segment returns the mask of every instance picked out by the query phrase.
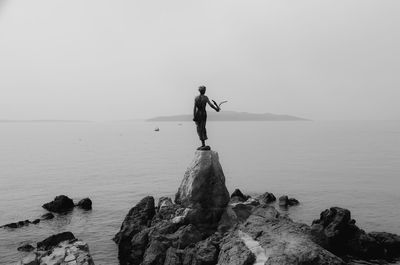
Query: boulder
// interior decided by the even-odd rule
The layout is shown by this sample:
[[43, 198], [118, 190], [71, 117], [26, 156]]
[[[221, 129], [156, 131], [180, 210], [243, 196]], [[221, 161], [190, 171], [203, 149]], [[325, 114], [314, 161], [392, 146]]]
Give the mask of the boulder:
[[220, 250], [218, 258], [218, 265], [253, 265], [256, 260], [256, 256], [252, 253], [239, 236], [236, 230], [227, 236], [223, 239], [220, 245]]
[[40, 242], [37, 243], [37, 246], [38, 250], [46, 250], [46, 251], [51, 249], [58, 245], [61, 242], [66, 241], [70, 241], [75, 239], [75, 236], [70, 232], [65, 232], [54, 235], [53, 235]]
[[383, 232], [370, 232], [372, 233], [368, 233], [368, 235], [375, 239], [378, 243], [380, 245], [384, 248], [385, 256], [390, 259], [399, 257], [400, 255], [400, 236], [395, 234]]
[[[253, 212], [244, 223], [240, 225], [230, 233], [233, 236], [239, 237], [250, 250], [253, 251], [256, 260], [266, 264], [312, 264], [316, 265], [321, 264], [334, 264], [341, 265], [345, 263], [339, 258], [326, 250], [314, 242], [310, 232], [310, 227], [304, 224], [297, 223], [286, 217], [280, 216], [275, 207], [264, 205], [255, 208]], [[234, 251], [231, 255], [232, 259], [239, 254]]]
[[175, 197], [175, 203], [180, 205], [184, 208], [190, 208], [194, 210], [188, 216], [190, 223], [201, 223], [216, 224], [219, 220], [221, 215], [229, 201], [229, 194], [225, 184], [225, 177], [219, 161], [218, 153], [214, 151], [196, 151], [194, 159], [186, 171], [183, 179]]
[[178, 249], [184, 249], [188, 246], [193, 244], [193, 245], [202, 240], [202, 234], [194, 225], [190, 224], [182, 227], [177, 230], [173, 236], [177, 238], [176, 242], [175, 240]]
[[349, 255], [361, 259], [385, 259], [389, 260], [400, 255], [400, 238], [398, 235], [380, 232], [367, 233], [356, 225], [356, 221], [351, 218], [351, 214], [349, 210], [338, 207], [333, 207], [324, 211], [320, 215], [320, 219], [314, 220], [311, 227], [311, 231], [314, 237], [314, 241], [318, 243], [330, 251], [340, 256], [345, 256]]
[[69, 211], [73, 209], [75, 205], [74, 206], [73, 200], [68, 197], [64, 195], [59, 195], [52, 201], [43, 205], [42, 207], [51, 212], [61, 213]]
[[284, 207], [292, 206], [300, 204], [299, 203], [299, 201], [297, 199], [293, 198], [288, 198], [288, 196], [284, 195], [279, 198], [279, 206]]
[[34, 250], [35, 249], [32, 245], [28, 244], [24, 244], [17, 248], [18, 251], [26, 252], [30, 252]]
[[68, 232], [54, 235], [38, 243], [38, 251], [32, 252], [18, 263], [20, 265], [52, 265], [56, 264], [81, 265], [94, 265], [93, 260], [89, 252], [89, 248], [87, 244], [75, 238], [72, 233]]
[[264, 204], [268, 204], [273, 202], [276, 201], [276, 198], [273, 193], [265, 192], [265, 193], [257, 197], [257, 199], [260, 203]]
[[42, 220], [38, 219], [34, 219], [36, 220], [32, 221], [32, 224], [37, 224]]
[[134, 235], [142, 231], [143, 229], [148, 228], [151, 223], [151, 221], [155, 214], [155, 209], [154, 198], [150, 196], [147, 196], [140, 201], [137, 205], [130, 209], [124, 220], [122, 224], [119, 232], [115, 235], [113, 239], [118, 245], [118, 250], [120, 262], [122, 264], [127, 264], [131, 259], [131, 255], [132, 245], [131, 241]]
[[160, 197], [158, 202], [157, 211], [159, 211], [165, 208], [171, 207], [173, 204], [172, 200], [170, 199], [172, 198], [166, 197]]
[[92, 202], [89, 198], [86, 198], [82, 199], [78, 202], [76, 206], [82, 209], [87, 210], [91, 210], [92, 208]]
[[245, 195], [239, 190], [241, 189], [234, 189], [236, 190], [232, 193], [230, 199], [231, 197], [231, 203], [238, 202], [243, 202], [249, 199], [251, 197], [247, 195]]

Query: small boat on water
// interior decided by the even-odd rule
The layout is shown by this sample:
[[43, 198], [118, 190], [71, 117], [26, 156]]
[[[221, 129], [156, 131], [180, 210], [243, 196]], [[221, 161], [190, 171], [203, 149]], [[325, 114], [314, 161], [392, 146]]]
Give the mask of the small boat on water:
[[160, 130], [157, 126], [154, 130], [154, 131], [158, 132]]

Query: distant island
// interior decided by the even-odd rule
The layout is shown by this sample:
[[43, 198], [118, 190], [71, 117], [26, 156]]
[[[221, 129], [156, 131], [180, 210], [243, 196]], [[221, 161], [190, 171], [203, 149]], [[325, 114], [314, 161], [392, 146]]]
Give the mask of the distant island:
[[[219, 113], [212, 112], [208, 112], [208, 121], [308, 121], [310, 120], [298, 117], [289, 115], [283, 115], [267, 113], [258, 114], [258, 113], [237, 112], [233, 111], [223, 111]], [[149, 119], [146, 121], [171, 121], [175, 122], [192, 121], [194, 115], [188, 114], [184, 115], [161, 116]]]

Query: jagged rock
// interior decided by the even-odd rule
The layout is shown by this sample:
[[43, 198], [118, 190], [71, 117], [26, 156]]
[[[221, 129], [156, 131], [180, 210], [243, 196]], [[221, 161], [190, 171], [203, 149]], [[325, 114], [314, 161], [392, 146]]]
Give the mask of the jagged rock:
[[218, 265], [252, 265], [256, 261], [256, 257], [248, 248], [240, 238], [237, 232], [233, 232], [223, 239], [220, 245], [220, 252], [218, 258]]
[[169, 247], [168, 241], [157, 240], [153, 240], [149, 245], [144, 255], [142, 264], [140, 265], [160, 265], [164, 264], [165, 259], [166, 255], [166, 252]]
[[288, 198], [288, 196], [284, 195], [279, 198], [279, 206], [285, 207], [290, 206], [298, 205], [299, 203], [299, 201], [293, 198]]
[[29, 225], [31, 222], [28, 220], [24, 220], [26, 221], [21, 221], [13, 223], [10, 223], [2, 226], [0, 227], [7, 228], [11, 228], [13, 229], [18, 228]]
[[42, 220], [49, 220], [54, 218], [55, 217], [54, 214], [50, 213], [45, 213], [47, 214], [43, 214], [41, 217]]
[[21, 265], [38, 265], [40, 264], [37, 259], [37, 255], [34, 253], [30, 253], [30, 254], [23, 258], [19, 263]]
[[182, 249], [183, 249], [192, 244], [195, 244], [201, 240], [202, 240], [202, 235], [198, 229], [194, 226], [194, 225], [190, 224], [189, 225], [179, 228], [175, 233], [174, 237], [176, 237], [177, 248]]
[[165, 265], [180, 265], [182, 264], [180, 252], [178, 249], [171, 247], [167, 250], [165, 259], [164, 264]]
[[[94, 265], [93, 260], [89, 252], [89, 248], [87, 244], [74, 238], [69, 240], [70, 236], [60, 235], [60, 234], [51, 237], [41, 242], [51, 239], [51, 244], [45, 245], [49, 248], [43, 248], [47, 251], [38, 251], [32, 252], [18, 263], [20, 265], [53, 265], [57, 264], [74, 265]], [[63, 240], [57, 243], [55, 243], [60, 240]]]
[[75, 204], [74, 206], [73, 200], [68, 197], [64, 195], [60, 195], [56, 197], [55, 198], [52, 202], [51, 202], [44, 204], [42, 207], [51, 212], [61, 213], [69, 211], [74, 208]]
[[[400, 256], [400, 237], [394, 234], [382, 233], [370, 233], [368, 234], [357, 226], [355, 220], [351, 219], [351, 214], [349, 210], [338, 207], [333, 207], [324, 211], [320, 215], [320, 219], [314, 220], [311, 227], [315, 242], [320, 244], [327, 249], [340, 256], [350, 255], [362, 259], [389, 259]], [[397, 248], [395, 242], [391, 240], [398, 238]]]
[[70, 232], [65, 232], [54, 235], [53, 235], [40, 242], [37, 243], [37, 246], [38, 250], [49, 250], [54, 247], [58, 245], [60, 242], [74, 240], [75, 238], [75, 236]]
[[141, 200], [138, 204], [131, 209], [126, 216], [122, 224], [119, 232], [114, 236], [113, 240], [118, 244], [120, 264], [125, 264], [132, 258], [130, 257], [132, 246], [131, 241], [133, 236], [149, 226], [151, 223], [151, 221], [155, 214], [155, 210], [154, 197], [148, 196]]
[[[316, 265], [329, 264], [345, 265], [342, 260], [313, 242], [309, 227], [304, 224], [295, 223], [291, 219], [281, 216], [273, 206], [262, 205], [256, 208], [243, 224], [239, 225], [235, 230], [231, 231], [223, 241], [225, 242], [236, 238], [236, 243], [239, 239], [246, 248], [251, 250], [254, 257], [252, 261], [259, 260], [263, 264], [272, 264], [276, 265], [285, 264], [312, 264]], [[246, 251], [242, 249], [229, 252], [230, 262], [240, 259], [241, 252]], [[219, 262], [223, 253], [223, 247], [222, 245]]]
[[28, 252], [34, 251], [33, 250], [35, 249], [32, 245], [28, 244], [24, 244], [16, 249], [19, 251]]
[[1, 226], [5, 228], [10, 228], [14, 229], [19, 227], [18, 224], [19, 223], [11, 223]]
[[171, 207], [173, 204], [172, 200], [170, 199], [172, 198], [166, 197], [160, 197], [158, 203], [157, 210], [159, 211], [165, 208]]
[[257, 197], [257, 198], [260, 202], [261, 203], [268, 204], [273, 202], [276, 201], [276, 198], [273, 193], [265, 192], [265, 193]]
[[32, 224], [37, 224], [42, 220], [38, 219], [34, 219], [36, 220], [32, 221]]
[[77, 203], [77, 205], [76, 206], [82, 209], [87, 210], [91, 210], [92, 208], [92, 202], [89, 198], [85, 198], [81, 200]]
[[225, 184], [225, 177], [221, 166], [219, 162], [218, 153], [214, 151], [196, 151], [195, 156], [191, 164], [186, 171], [183, 179], [175, 197], [175, 203], [179, 204], [184, 208], [194, 209], [187, 216], [189, 223], [201, 223], [216, 224], [229, 201], [229, 194]]
[[231, 194], [230, 204], [231, 203], [243, 202], [249, 199], [251, 197], [247, 195], [245, 195], [238, 189], [234, 189], [236, 190]]
[[372, 233], [368, 233], [368, 235], [374, 238], [378, 243], [380, 245], [384, 248], [385, 252], [385, 256], [390, 259], [395, 258], [400, 256], [400, 236], [395, 234], [383, 232], [370, 232]]

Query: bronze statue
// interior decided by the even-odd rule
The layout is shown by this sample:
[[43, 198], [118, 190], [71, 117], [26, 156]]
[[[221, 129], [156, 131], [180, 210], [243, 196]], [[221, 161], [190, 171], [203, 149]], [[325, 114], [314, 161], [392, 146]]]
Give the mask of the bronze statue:
[[195, 98], [194, 105], [193, 116], [193, 120], [196, 124], [197, 128], [197, 132], [202, 144], [203, 145], [197, 149], [200, 150], [210, 150], [210, 147], [205, 145], [205, 140], [207, 140], [208, 139], [206, 129], [206, 123], [207, 117], [206, 106], [207, 104], [216, 111], [219, 112], [220, 108], [217, 104], [213, 105], [210, 101], [206, 95], [205, 97], [206, 87], [204, 86], [200, 86], [199, 89], [200, 95]]

